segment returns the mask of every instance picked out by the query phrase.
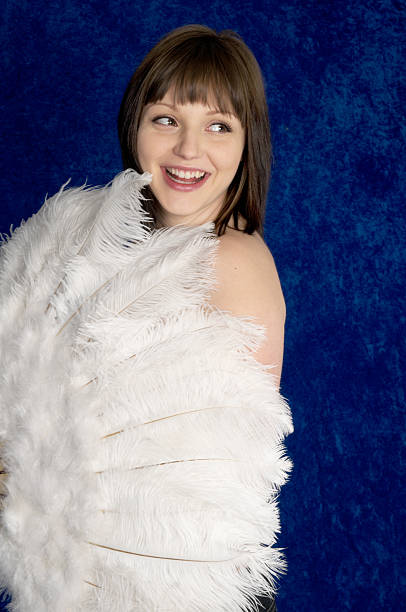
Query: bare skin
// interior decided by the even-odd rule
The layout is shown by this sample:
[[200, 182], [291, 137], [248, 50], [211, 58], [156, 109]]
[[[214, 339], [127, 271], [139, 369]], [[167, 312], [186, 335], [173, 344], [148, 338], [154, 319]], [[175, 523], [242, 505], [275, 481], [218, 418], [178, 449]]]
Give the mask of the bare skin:
[[282, 369], [284, 337], [284, 328], [286, 316], [286, 307], [277, 271], [273, 257], [261, 236], [256, 232], [251, 235], [238, 231], [230, 224], [224, 235], [219, 238], [220, 244], [216, 264], [216, 273], [218, 285], [210, 297], [210, 303], [237, 316], [251, 317], [266, 328], [266, 340], [256, 353], [255, 358], [261, 363], [274, 366], [271, 371], [275, 378], [275, 385], [279, 388]]

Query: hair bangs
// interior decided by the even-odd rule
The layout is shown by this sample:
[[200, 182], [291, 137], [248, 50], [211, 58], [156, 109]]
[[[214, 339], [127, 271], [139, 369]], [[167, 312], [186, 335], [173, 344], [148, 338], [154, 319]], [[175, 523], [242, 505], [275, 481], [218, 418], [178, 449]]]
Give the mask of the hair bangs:
[[245, 128], [247, 114], [245, 93], [241, 87], [241, 80], [239, 75], [233, 75], [237, 68], [233, 65], [232, 58], [224, 57], [222, 50], [210, 49], [210, 45], [200, 45], [191, 52], [190, 48], [183, 54], [176, 58], [170, 57], [168, 62], [162, 61], [162, 65], [157, 69], [151, 82], [146, 97], [146, 103], [156, 103], [163, 99], [170, 89], [174, 97], [173, 104], [200, 103], [209, 106], [223, 114], [235, 114]]

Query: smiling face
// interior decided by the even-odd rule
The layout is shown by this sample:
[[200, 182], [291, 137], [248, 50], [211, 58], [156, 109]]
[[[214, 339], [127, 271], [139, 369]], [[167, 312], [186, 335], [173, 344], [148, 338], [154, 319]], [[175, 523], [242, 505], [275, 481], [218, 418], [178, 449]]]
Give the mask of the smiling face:
[[172, 90], [168, 90], [163, 99], [157, 102], [146, 105], [143, 111], [137, 135], [137, 155], [142, 170], [152, 173], [151, 188], [161, 207], [160, 216], [165, 227], [179, 224], [198, 225], [215, 219], [223, 203], [230, 185], [236, 173], [243, 154], [245, 139], [245, 131], [239, 119], [233, 114], [219, 113], [214, 104], [206, 105], [198, 102], [182, 104], [175, 104]]

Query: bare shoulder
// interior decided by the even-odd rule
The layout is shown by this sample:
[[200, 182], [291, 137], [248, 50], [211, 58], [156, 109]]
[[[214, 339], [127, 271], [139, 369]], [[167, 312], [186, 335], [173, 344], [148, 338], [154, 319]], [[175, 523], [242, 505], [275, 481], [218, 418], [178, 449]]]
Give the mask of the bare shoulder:
[[[284, 318], [286, 314], [285, 303], [275, 262], [270, 250], [260, 235], [256, 233], [251, 235], [231, 229], [219, 238], [219, 247], [216, 262], [216, 275], [218, 283], [217, 289], [213, 294], [213, 302], [218, 306], [230, 310], [236, 314], [251, 314], [265, 318], [270, 309]], [[250, 309], [255, 311], [250, 313]]]
[[219, 247], [215, 264], [215, 269], [217, 284], [210, 297], [210, 302], [217, 307], [234, 315], [248, 317], [265, 328], [266, 335], [264, 342], [255, 354], [255, 358], [260, 362], [272, 368], [276, 386], [279, 387], [282, 368], [284, 344], [284, 330], [286, 314], [285, 302], [274, 258], [266, 244], [259, 234], [248, 235], [235, 230], [231, 230], [219, 238]]

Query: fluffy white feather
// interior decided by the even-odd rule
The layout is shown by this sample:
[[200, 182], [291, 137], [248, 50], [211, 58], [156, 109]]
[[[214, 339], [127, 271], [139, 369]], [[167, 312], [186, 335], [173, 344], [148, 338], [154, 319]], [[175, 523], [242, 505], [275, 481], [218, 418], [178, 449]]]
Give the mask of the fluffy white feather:
[[276, 496], [291, 467], [281, 441], [293, 429], [288, 405], [275, 387], [271, 371], [254, 360], [251, 352], [262, 342], [264, 330], [248, 319], [238, 318], [209, 306], [206, 299], [214, 282], [214, 263], [218, 242], [211, 224], [150, 230], [139, 192], [151, 177], [126, 170], [104, 188], [61, 189], [1, 247], [0, 280], [0, 368], [2, 383], [0, 427], [3, 462], [9, 474], [0, 530], [0, 577], [12, 593], [14, 611], [59, 612], [245, 611], [256, 609], [255, 595], [276, 592], [275, 577], [286, 569], [282, 553], [273, 547], [280, 528]]

